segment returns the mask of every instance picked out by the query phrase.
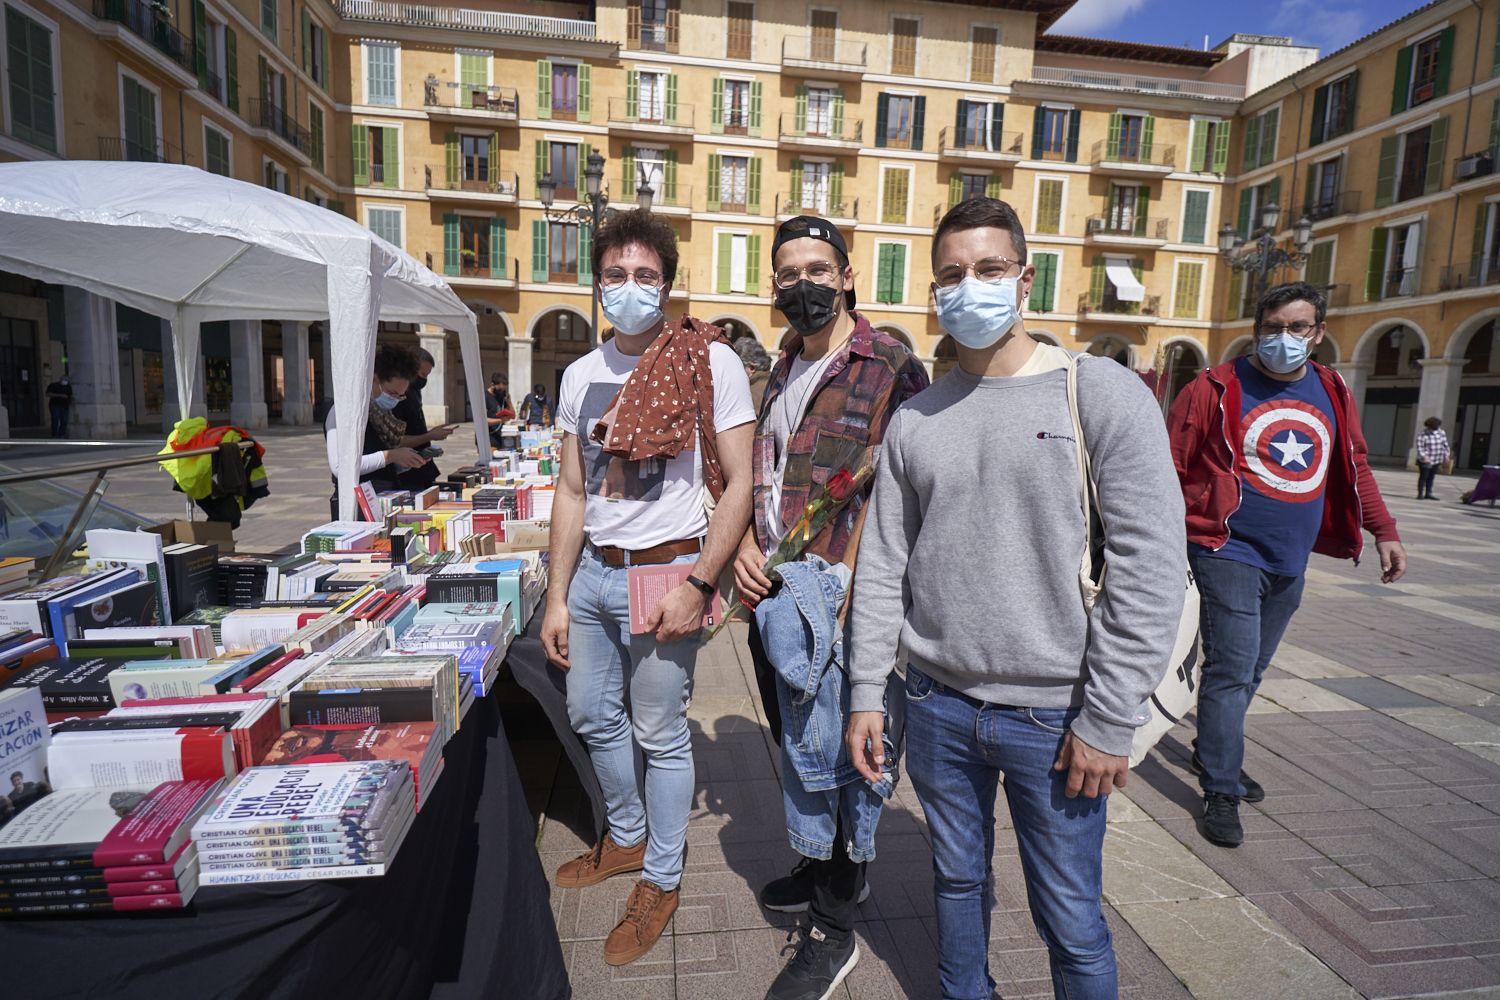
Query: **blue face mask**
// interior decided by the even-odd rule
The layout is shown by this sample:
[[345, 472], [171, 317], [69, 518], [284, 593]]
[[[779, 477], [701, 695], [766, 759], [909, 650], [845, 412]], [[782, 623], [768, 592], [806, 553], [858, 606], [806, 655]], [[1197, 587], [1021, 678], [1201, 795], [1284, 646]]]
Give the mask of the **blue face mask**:
[[401, 397], [395, 396], [383, 390], [380, 395], [375, 398], [375, 405], [383, 410], [389, 411], [394, 409], [401, 402]]
[[960, 344], [971, 349], [983, 349], [997, 343], [1015, 323], [1018, 317], [1017, 296], [1018, 278], [1006, 278], [996, 282], [984, 282], [972, 277], [966, 277], [954, 288], [939, 288], [936, 292], [937, 314], [940, 326]]
[[1260, 338], [1256, 346], [1256, 353], [1263, 364], [1271, 371], [1278, 374], [1289, 374], [1301, 368], [1306, 362], [1310, 353], [1310, 342], [1308, 338], [1300, 337], [1287, 331], [1282, 331], [1274, 335]]
[[621, 285], [603, 290], [600, 303], [606, 319], [617, 332], [628, 336], [645, 332], [661, 320], [663, 314], [659, 300], [659, 289], [643, 287], [634, 281], [627, 281]]

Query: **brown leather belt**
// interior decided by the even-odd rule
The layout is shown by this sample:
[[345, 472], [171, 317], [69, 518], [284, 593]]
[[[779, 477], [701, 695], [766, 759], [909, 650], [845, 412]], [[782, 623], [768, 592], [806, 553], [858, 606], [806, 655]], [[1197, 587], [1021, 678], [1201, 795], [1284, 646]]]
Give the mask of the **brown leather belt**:
[[612, 546], [594, 546], [606, 566], [615, 567], [646, 565], [657, 565], [669, 563], [682, 556], [696, 554], [701, 551], [701, 542], [696, 538], [665, 543], [642, 550], [627, 550]]

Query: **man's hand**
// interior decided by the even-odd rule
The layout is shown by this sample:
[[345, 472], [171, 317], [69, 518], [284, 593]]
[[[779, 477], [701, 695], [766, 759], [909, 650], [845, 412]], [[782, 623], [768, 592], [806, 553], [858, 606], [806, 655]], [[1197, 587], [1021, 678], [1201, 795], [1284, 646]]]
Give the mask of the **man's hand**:
[[859, 774], [871, 783], [878, 783], [883, 779], [882, 770], [884, 759], [884, 713], [877, 711], [851, 712], [847, 736], [847, 743], [851, 758]]
[[568, 658], [568, 638], [570, 622], [570, 616], [565, 597], [549, 600], [543, 621], [541, 636], [543, 648], [548, 660], [555, 666], [565, 671], [570, 669], [571, 664]]
[[1101, 795], [1108, 795], [1113, 788], [1125, 788], [1128, 774], [1128, 758], [1104, 753], [1086, 744], [1070, 730], [1066, 735], [1053, 769], [1068, 772], [1065, 796], [1073, 799], [1081, 793], [1085, 798], [1095, 798]]
[[742, 596], [749, 598], [756, 604], [767, 596], [772, 586], [772, 581], [762, 573], [761, 568], [766, 559], [753, 542], [743, 541], [733, 563], [736, 585]]
[[1381, 581], [1388, 584], [1396, 582], [1404, 576], [1407, 566], [1407, 557], [1402, 543], [1398, 541], [1377, 542], [1376, 548], [1379, 555], [1382, 572]]
[[701, 629], [704, 610], [705, 595], [690, 583], [684, 582], [667, 594], [658, 605], [647, 622], [649, 632], [654, 630], [657, 643], [667, 644], [684, 639]]
[[428, 461], [411, 448], [400, 447], [386, 451], [387, 463], [406, 469], [418, 469]]
[[427, 434], [428, 443], [447, 439], [453, 432], [454, 428], [450, 426], [441, 426], [431, 430]]

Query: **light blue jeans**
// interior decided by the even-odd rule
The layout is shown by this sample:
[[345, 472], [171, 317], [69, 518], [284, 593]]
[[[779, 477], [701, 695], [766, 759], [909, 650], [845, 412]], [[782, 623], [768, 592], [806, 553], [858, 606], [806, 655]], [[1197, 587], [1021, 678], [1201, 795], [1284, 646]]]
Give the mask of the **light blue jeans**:
[[[608, 568], [592, 550], [586, 548], [569, 587], [569, 670], [566, 675], [568, 711], [572, 726], [587, 745], [603, 792], [610, 834], [618, 845], [629, 848], [647, 838], [643, 878], [666, 890], [676, 889], [683, 869], [687, 823], [693, 800], [695, 777], [687, 710], [700, 634], [668, 645], [658, 644], [653, 634], [631, 635], [626, 568]], [[637, 745], [644, 759], [644, 780], [636, 773]]]

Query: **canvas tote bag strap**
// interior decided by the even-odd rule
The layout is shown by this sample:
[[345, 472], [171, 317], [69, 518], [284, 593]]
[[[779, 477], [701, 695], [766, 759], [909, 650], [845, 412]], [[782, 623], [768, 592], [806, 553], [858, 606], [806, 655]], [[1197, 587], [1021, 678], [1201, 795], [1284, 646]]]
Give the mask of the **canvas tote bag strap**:
[[1066, 379], [1068, 406], [1073, 427], [1080, 491], [1080, 506], [1085, 522], [1086, 542], [1080, 562], [1080, 587], [1086, 609], [1092, 610], [1101, 590], [1102, 579], [1095, 579], [1093, 567], [1093, 554], [1095, 550], [1097, 523], [1094, 513], [1093, 482], [1091, 460], [1085, 439], [1078, 406], [1078, 365], [1082, 356], [1075, 354], [1070, 356]]

